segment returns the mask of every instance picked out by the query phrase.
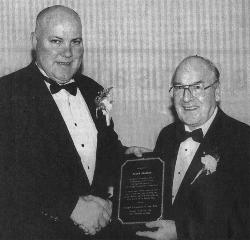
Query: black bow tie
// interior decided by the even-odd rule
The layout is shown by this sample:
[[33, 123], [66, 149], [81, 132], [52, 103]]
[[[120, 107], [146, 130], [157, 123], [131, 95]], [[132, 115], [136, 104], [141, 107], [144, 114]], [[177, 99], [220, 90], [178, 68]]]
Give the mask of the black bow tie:
[[63, 89], [64, 89], [70, 93], [71, 94], [75, 96], [76, 96], [77, 90], [77, 86], [76, 82], [72, 82], [67, 84], [60, 85], [54, 81], [50, 79], [46, 79], [44, 80], [50, 84], [50, 90], [51, 94], [54, 94], [58, 92]]
[[197, 129], [191, 132], [186, 131], [178, 132], [177, 133], [177, 139], [181, 142], [182, 142], [189, 138], [190, 137], [195, 141], [200, 143], [202, 141], [203, 137], [203, 133], [201, 128], [200, 128], [198, 129]]

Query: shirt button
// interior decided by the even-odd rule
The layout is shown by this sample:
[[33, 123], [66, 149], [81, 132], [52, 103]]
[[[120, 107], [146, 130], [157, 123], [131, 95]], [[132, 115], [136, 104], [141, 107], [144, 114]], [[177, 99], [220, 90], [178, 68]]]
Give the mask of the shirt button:
[[84, 144], [81, 144], [82, 147], [84, 147]]
[[180, 172], [177, 173], [180, 174]]
[[74, 123], [75, 126], [77, 126], [77, 123]]

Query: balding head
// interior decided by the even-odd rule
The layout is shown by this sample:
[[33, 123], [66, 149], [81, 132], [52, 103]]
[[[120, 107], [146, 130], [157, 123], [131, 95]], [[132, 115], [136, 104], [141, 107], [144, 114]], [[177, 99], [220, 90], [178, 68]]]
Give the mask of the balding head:
[[79, 16], [73, 9], [60, 5], [53, 5], [55, 6], [48, 7], [42, 10], [37, 16], [36, 21], [36, 25], [35, 32], [37, 35], [46, 27], [52, 24], [53, 25], [58, 23], [59, 22], [64, 22], [66, 19], [66, 21], [75, 22], [82, 28], [81, 24], [81, 20]]
[[190, 56], [183, 59], [176, 69], [172, 78], [172, 83], [176, 82], [179, 74], [185, 72], [189, 72], [193, 71], [199, 73], [203, 78], [204, 80], [204, 77], [212, 81], [219, 81], [220, 75], [220, 74], [217, 68], [210, 60], [200, 56], [196, 55], [194, 56]]

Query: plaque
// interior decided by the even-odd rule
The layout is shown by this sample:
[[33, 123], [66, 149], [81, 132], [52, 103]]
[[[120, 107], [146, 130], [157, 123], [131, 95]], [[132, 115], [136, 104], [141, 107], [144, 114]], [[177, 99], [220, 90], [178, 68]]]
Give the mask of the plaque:
[[164, 161], [157, 157], [144, 157], [140, 158], [125, 160], [121, 167], [121, 171], [119, 191], [118, 206], [118, 220], [123, 224], [142, 224], [150, 221], [154, 221], [162, 218], [163, 210], [164, 179]]

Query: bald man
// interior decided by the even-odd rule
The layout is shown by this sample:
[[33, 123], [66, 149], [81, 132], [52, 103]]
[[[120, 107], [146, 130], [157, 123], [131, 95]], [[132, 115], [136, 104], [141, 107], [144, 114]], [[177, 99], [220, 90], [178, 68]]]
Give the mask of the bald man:
[[110, 222], [112, 209], [112, 204], [108, 197], [108, 189], [113, 186], [110, 177], [113, 170], [114, 163], [118, 161], [120, 154], [136, 152], [140, 157], [140, 149], [123, 147], [113, 129], [113, 121], [109, 125], [101, 111], [96, 117], [96, 110], [95, 99], [103, 88], [96, 82], [80, 73], [83, 54], [82, 29], [81, 20], [76, 12], [67, 7], [56, 5], [43, 10], [37, 15], [35, 31], [31, 36], [35, 57], [34, 61], [27, 67], [1, 78], [0, 83], [0, 109], [1, 117], [0, 128], [1, 194], [0, 233], [4, 239], [83, 239], [96, 234]]
[[[250, 173], [249, 169], [250, 159], [250, 127], [226, 115], [218, 106], [220, 99], [220, 89], [219, 72], [215, 65], [209, 60], [199, 56], [191, 56], [184, 59], [177, 68], [172, 79], [171, 93], [178, 120], [163, 129], [158, 138], [154, 151], [166, 160], [166, 191], [164, 220], [147, 223], [148, 231], [137, 232], [137, 235], [159, 240], [180, 239], [204, 240], [249, 239], [249, 216], [250, 206], [249, 193]], [[153, 227], [158, 229], [154, 231], [149, 230]]]

